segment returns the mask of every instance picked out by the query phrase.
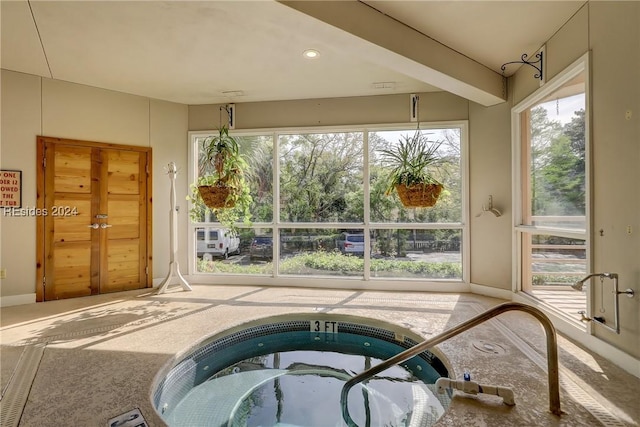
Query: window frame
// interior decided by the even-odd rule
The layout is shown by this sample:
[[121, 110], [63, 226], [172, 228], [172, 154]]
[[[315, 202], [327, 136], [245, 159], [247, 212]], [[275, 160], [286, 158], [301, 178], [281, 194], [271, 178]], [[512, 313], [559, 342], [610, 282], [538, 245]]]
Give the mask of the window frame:
[[[590, 101], [590, 56], [588, 51], [534, 92], [511, 108], [512, 140], [512, 176], [513, 230], [512, 289], [513, 293], [524, 292], [526, 285], [522, 282], [525, 270], [524, 262], [523, 239], [523, 234], [534, 235], [542, 234], [584, 240], [586, 247], [586, 263], [587, 275], [592, 271], [592, 257], [591, 244], [593, 228], [591, 213], [591, 174]], [[528, 191], [524, 191], [523, 169], [530, 166], [524, 147], [527, 142], [521, 135], [525, 127], [524, 121], [528, 118], [526, 112], [531, 108], [560, 88], [582, 72], [585, 76], [585, 229], [583, 230], [525, 224], [525, 196], [529, 207], [531, 202]], [[591, 302], [587, 293], [587, 307]]]
[[[415, 129], [416, 123], [326, 126], [269, 128], [261, 129], [242, 129], [230, 130], [231, 135], [240, 136], [273, 135], [273, 220], [269, 222], [254, 222], [250, 228], [271, 228], [273, 236], [279, 235], [280, 229], [346, 229], [363, 230], [365, 237], [365, 248], [370, 246], [370, 229], [461, 229], [461, 253], [462, 275], [461, 279], [389, 279], [370, 277], [370, 257], [367, 253], [364, 259], [364, 277], [306, 276], [279, 275], [278, 264], [275, 257], [273, 275], [259, 276], [240, 274], [205, 274], [197, 272], [195, 250], [196, 240], [194, 236], [196, 228], [210, 226], [211, 223], [192, 222], [187, 216], [187, 231], [188, 271], [189, 277], [200, 283], [220, 283], [220, 277], [228, 284], [251, 284], [274, 285], [319, 286], [317, 282], [322, 281], [322, 286], [333, 287], [390, 290], [426, 290], [452, 292], [468, 291], [470, 258], [469, 230], [468, 221], [469, 216], [468, 207], [469, 191], [468, 120], [420, 122], [420, 130], [460, 128], [461, 182], [461, 221], [449, 223], [382, 223], [370, 221], [369, 145], [368, 140], [369, 132]], [[363, 165], [364, 217], [362, 222], [291, 223], [281, 221], [279, 212], [280, 208], [280, 188], [279, 135], [301, 133], [331, 133], [335, 132], [363, 132]], [[188, 185], [195, 181], [197, 170], [197, 139], [211, 135], [216, 130], [188, 131]], [[273, 238], [274, 254], [279, 254], [279, 239]], [[187, 212], [192, 205], [188, 201]]]

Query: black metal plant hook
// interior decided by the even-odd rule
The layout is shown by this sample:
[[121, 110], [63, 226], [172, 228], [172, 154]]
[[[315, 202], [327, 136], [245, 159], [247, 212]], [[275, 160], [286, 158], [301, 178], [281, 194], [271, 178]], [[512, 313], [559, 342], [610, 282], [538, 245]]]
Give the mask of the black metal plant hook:
[[[539, 58], [535, 61], [527, 61], [528, 56], [526, 53], [521, 55], [521, 61], [513, 61], [505, 63], [501, 67], [503, 76], [507, 65], [516, 63], [523, 64], [531, 66], [539, 72], [533, 76], [543, 82], [543, 69], [544, 59], [543, 51], [539, 51], [534, 57]], [[539, 64], [539, 68], [537, 65], [534, 64]]]
[[233, 112], [229, 105], [226, 105], [222, 106], [222, 104], [219, 108], [219, 113], [220, 117], [219, 118], [220, 124], [222, 127], [222, 111], [226, 112], [228, 116], [228, 122], [229, 124], [233, 123]]

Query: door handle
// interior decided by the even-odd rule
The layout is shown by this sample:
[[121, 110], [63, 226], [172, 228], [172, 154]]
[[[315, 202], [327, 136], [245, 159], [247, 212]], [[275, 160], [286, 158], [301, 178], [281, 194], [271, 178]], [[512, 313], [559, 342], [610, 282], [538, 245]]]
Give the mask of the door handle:
[[101, 225], [97, 223], [93, 223], [93, 224], [86, 226], [93, 229], [98, 229], [100, 226]]
[[113, 226], [110, 224], [102, 223], [101, 225], [100, 223], [100, 228], [105, 229]]

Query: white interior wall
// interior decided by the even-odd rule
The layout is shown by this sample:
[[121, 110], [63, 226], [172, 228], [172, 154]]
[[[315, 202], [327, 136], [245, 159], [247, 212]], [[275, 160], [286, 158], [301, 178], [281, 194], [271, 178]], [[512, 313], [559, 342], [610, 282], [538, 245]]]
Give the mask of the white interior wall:
[[[592, 51], [592, 120], [593, 212], [593, 255], [595, 272], [610, 271], [619, 273], [621, 289], [632, 288], [640, 292], [640, 168], [640, 81], [637, 74], [640, 69], [640, 2], [617, 2], [613, 5], [602, 2], [592, 2], [590, 6], [590, 47]], [[615, 335], [596, 327], [596, 336], [640, 357], [640, 293], [633, 300], [623, 296], [620, 300], [620, 313], [621, 335]], [[599, 312], [601, 294], [607, 302], [611, 302], [609, 287], [603, 295], [593, 288], [594, 312]], [[610, 308], [605, 316], [612, 317]]]
[[[406, 94], [357, 97], [242, 103], [236, 104], [236, 129], [253, 129], [299, 127], [405, 123], [410, 122], [410, 96]], [[444, 92], [419, 93], [419, 121], [434, 121], [468, 120], [468, 101], [457, 96]], [[216, 129], [220, 124], [220, 105], [198, 105], [189, 107], [189, 131], [195, 131]], [[225, 115], [221, 119], [225, 123]]]
[[[491, 107], [485, 107], [470, 102], [470, 132], [471, 138], [469, 150], [470, 165], [469, 178], [470, 184], [469, 217], [471, 240], [471, 257], [470, 261], [471, 283], [511, 291], [512, 287], [512, 231], [511, 153], [510, 106], [506, 103]], [[492, 195], [493, 206], [501, 212], [502, 216], [498, 217], [482, 210], [483, 205], [488, 206], [489, 195]]]
[[[5, 169], [22, 170], [22, 207], [36, 207], [36, 137], [41, 131], [41, 79], [35, 76], [19, 73], [1, 71], [1, 123], [0, 168]], [[36, 217], [14, 217], [6, 216], [0, 212], [1, 250], [1, 266], [6, 269], [7, 278], [0, 280], [0, 291], [3, 298], [2, 304], [21, 304], [35, 301], [36, 235]]]
[[42, 134], [46, 136], [101, 142], [105, 142], [139, 146], [150, 146], [149, 135], [149, 106], [150, 100], [146, 98], [78, 84], [43, 78], [42, 83]]
[[177, 260], [182, 274], [187, 272], [187, 236], [185, 231], [188, 227], [188, 213], [186, 197], [188, 187], [187, 176], [188, 141], [187, 136], [188, 109], [186, 105], [177, 104], [163, 101], [152, 100], [150, 108], [150, 139], [153, 150], [153, 246], [154, 250], [153, 259], [154, 284], [166, 276], [169, 271], [170, 252], [169, 239], [170, 233], [168, 221], [170, 210], [170, 188], [171, 182], [167, 172], [169, 162], [175, 162], [177, 170], [175, 181], [176, 201], [178, 211], [176, 227], [178, 231], [178, 256]]

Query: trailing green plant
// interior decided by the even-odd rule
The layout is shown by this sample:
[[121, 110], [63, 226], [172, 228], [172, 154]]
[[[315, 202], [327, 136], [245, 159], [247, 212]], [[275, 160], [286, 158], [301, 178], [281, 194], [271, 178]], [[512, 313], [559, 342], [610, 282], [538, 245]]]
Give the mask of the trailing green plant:
[[399, 185], [411, 186], [420, 184], [425, 185], [433, 184], [442, 185], [437, 176], [439, 167], [446, 161], [436, 153], [443, 142], [439, 141], [431, 141], [418, 129], [413, 136], [402, 135], [398, 143], [390, 149], [380, 149], [382, 164], [388, 171], [385, 194], [388, 195]]
[[[251, 215], [250, 208], [253, 201], [250, 192], [250, 185], [247, 179], [248, 164], [239, 151], [239, 144], [229, 133], [229, 129], [223, 125], [219, 130], [218, 135], [209, 136], [203, 141], [198, 161], [199, 169], [198, 178], [195, 183], [191, 184], [187, 199], [193, 203], [190, 212], [191, 219], [196, 222], [202, 221], [210, 211], [221, 224], [231, 229], [236, 229], [235, 223], [241, 218], [246, 224], [250, 224]], [[209, 207], [202, 195], [204, 186], [216, 189], [228, 189], [228, 193], [222, 201], [222, 206]]]

